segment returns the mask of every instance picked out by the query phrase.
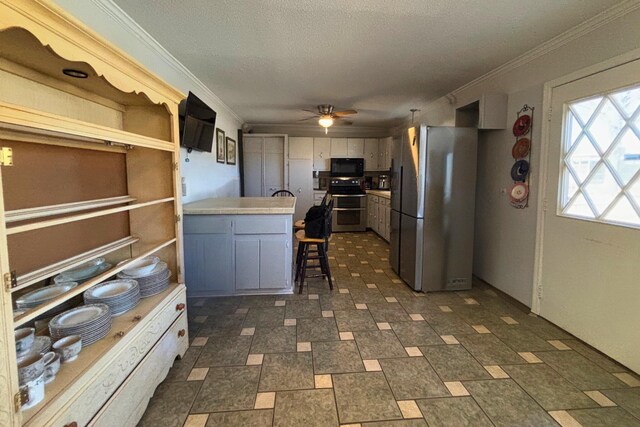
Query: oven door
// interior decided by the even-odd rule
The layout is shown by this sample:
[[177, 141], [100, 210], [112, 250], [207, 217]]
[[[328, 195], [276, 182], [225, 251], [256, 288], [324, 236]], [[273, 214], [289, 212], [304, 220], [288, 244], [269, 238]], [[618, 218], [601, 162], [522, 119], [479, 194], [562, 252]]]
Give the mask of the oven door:
[[366, 225], [367, 216], [366, 205], [366, 195], [333, 195], [334, 205], [332, 216], [332, 231], [336, 232], [347, 231], [366, 231]]

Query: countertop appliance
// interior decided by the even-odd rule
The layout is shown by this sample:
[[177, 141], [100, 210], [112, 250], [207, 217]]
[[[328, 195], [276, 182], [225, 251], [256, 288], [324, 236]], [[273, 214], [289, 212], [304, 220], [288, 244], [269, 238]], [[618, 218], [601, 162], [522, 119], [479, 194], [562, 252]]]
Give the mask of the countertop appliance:
[[330, 167], [330, 171], [331, 177], [364, 177], [364, 158], [331, 158]]
[[389, 178], [388, 175], [382, 175], [382, 174], [378, 176], [378, 189], [381, 190], [389, 190], [390, 188]]
[[367, 218], [366, 203], [366, 194], [361, 187], [361, 179], [350, 177], [332, 177], [330, 180], [329, 192], [334, 200], [334, 204], [332, 220], [332, 229], [334, 232], [355, 231], [365, 231]]
[[391, 213], [391, 248], [390, 259], [393, 270], [408, 284], [417, 291], [459, 290], [471, 288], [472, 276], [476, 168], [477, 160], [477, 128], [430, 127], [420, 125], [406, 130], [401, 137], [395, 137], [392, 146]]

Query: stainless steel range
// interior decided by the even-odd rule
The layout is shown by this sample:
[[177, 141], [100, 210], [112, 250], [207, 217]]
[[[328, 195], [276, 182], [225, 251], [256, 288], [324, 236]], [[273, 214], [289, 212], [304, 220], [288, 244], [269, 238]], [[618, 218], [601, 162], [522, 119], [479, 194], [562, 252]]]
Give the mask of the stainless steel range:
[[332, 177], [330, 181], [329, 191], [334, 201], [332, 229], [335, 232], [358, 231], [365, 231], [367, 218], [366, 203], [366, 194], [361, 188], [361, 178], [347, 177]]

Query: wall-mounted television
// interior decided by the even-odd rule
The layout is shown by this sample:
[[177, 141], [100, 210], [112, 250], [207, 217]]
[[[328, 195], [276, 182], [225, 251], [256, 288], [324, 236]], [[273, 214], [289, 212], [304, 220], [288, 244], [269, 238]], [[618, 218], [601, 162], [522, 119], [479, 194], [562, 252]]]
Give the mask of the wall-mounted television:
[[193, 150], [211, 152], [212, 148], [215, 130], [215, 126], [216, 112], [208, 106], [191, 92], [189, 92], [187, 99], [180, 104], [180, 144], [190, 151]]

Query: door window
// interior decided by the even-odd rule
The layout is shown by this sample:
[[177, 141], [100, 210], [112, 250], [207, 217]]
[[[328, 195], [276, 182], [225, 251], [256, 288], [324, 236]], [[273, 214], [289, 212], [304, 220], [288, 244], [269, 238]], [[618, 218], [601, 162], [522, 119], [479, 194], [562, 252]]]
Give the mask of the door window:
[[640, 85], [615, 91], [602, 95], [574, 101], [565, 105], [563, 144], [558, 213], [563, 216], [636, 227], [640, 227]]

